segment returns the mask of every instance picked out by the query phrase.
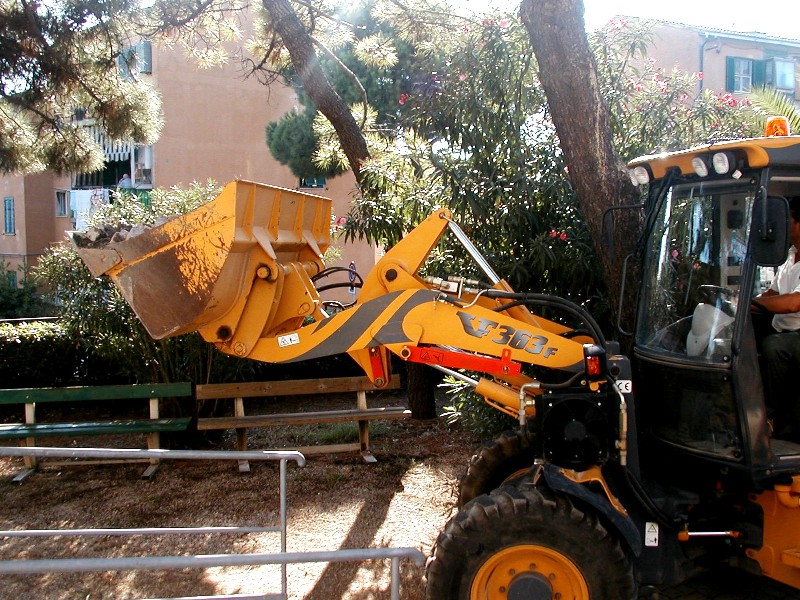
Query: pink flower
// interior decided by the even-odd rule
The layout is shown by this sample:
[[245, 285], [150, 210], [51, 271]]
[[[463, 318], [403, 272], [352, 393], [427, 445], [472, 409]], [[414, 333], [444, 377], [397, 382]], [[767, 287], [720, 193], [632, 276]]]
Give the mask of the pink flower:
[[508, 19], [503, 19], [499, 21], [499, 26], [502, 28], [506, 28], [508, 27], [510, 23]]
[[699, 80], [703, 80], [704, 75], [703, 72], [697, 72], [696, 74], [696, 78]]
[[559, 239], [563, 241], [564, 241], [567, 239], [567, 235], [565, 232], [561, 232], [559, 236]]
[[404, 105], [406, 102], [408, 98], [408, 94], [403, 93], [402, 95], [401, 93], [399, 100], [399, 104]]
[[551, 238], [555, 238], [558, 236], [558, 232], [555, 230], [551, 230], [549, 234], [549, 235]]
[[459, 74], [459, 79], [460, 81], [464, 81], [467, 79], [467, 75], [463, 73]]

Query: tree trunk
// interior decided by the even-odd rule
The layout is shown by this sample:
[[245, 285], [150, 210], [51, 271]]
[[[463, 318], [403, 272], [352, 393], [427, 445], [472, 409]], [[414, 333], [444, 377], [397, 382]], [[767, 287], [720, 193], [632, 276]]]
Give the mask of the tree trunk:
[[437, 418], [435, 402], [435, 390], [438, 379], [437, 375], [431, 367], [420, 363], [407, 362], [407, 377], [406, 384], [409, 406], [414, 419], [433, 419]]
[[290, 56], [294, 69], [299, 74], [305, 91], [320, 111], [334, 127], [357, 181], [360, 181], [360, 165], [369, 155], [366, 141], [348, 106], [332, 87], [321, 69], [315, 49], [315, 42], [297, 16], [288, 0], [262, 0], [263, 6], [271, 15], [275, 32], [280, 36]]
[[594, 248], [601, 262], [614, 310], [623, 301], [623, 325], [631, 326], [635, 307], [636, 286], [629, 283], [637, 280], [635, 274], [629, 271], [626, 299], [619, 298], [623, 262], [634, 250], [641, 231], [641, 210], [617, 210], [623, 206], [639, 203], [639, 196], [629, 179], [624, 163], [614, 148], [608, 107], [602, 98], [595, 61], [586, 36], [582, 0], [523, 0], [519, 12], [526, 27], [539, 68], [539, 76], [569, 170], [569, 177], [592, 237]]
[[[271, 15], [275, 32], [280, 36], [291, 58], [295, 71], [300, 75], [304, 90], [316, 105], [318, 109], [333, 125], [356, 179], [360, 183], [360, 165], [369, 155], [365, 138], [348, 106], [332, 87], [320, 67], [315, 49], [315, 43], [297, 16], [288, 0], [262, 0], [263, 6]], [[428, 419], [436, 417], [434, 390], [436, 383], [431, 369], [423, 365], [408, 363], [407, 391], [412, 414], [415, 418]]]

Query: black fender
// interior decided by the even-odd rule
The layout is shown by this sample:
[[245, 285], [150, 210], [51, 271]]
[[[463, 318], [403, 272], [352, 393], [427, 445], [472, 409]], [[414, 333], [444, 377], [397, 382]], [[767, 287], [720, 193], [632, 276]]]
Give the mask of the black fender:
[[547, 463], [543, 465], [542, 472], [547, 486], [554, 490], [564, 493], [579, 500], [584, 504], [588, 504], [595, 508], [607, 523], [611, 524], [628, 546], [630, 551], [638, 558], [641, 554], [643, 545], [641, 535], [633, 520], [627, 515], [619, 512], [603, 494], [595, 493], [582, 484], [574, 482], [562, 474], [559, 467], [552, 464]]

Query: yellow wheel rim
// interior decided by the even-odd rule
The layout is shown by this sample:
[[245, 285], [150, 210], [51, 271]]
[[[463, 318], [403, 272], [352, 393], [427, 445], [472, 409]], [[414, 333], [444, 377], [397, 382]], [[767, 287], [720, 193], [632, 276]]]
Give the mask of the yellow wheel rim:
[[519, 585], [522, 579], [536, 577], [543, 582], [538, 589], [544, 589], [548, 583], [552, 591], [551, 597], [563, 600], [589, 600], [589, 592], [585, 579], [576, 565], [564, 555], [547, 547], [532, 545], [518, 545], [503, 549], [489, 557], [477, 571], [471, 585], [469, 600], [505, 600], [515, 582]]

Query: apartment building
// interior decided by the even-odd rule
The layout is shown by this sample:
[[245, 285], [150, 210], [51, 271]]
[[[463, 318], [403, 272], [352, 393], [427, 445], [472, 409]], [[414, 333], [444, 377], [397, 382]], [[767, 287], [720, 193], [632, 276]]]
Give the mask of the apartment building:
[[[346, 215], [353, 196], [355, 181], [351, 172], [330, 180], [299, 181], [291, 172], [272, 157], [266, 144], [265, 126], [299, 104], [292, 88], [274, 85], [268, 88], [252, 79], [245, 79], [236, 64], [201, 70], [177, 48], [163, 48], [144, 42], [135, 48], [140, 76], [150, 77], [161, 94], [165, 125], [159, 140], [151, 146], [105, 141], [102, 130], [95, 128], [94, 134], [104, 147], [107, 164], [102, 172], [59, 176], [49, 173], [0, 177], [0, 193], [3, 199], [3, 228], [0, 237], [0, 266], [10, 281], [17, 281], [21, 270], [34, 264], [47, 246], [65, 240], [65, 231], [81, 228], [94, 202], [106, 201], [116, 186], [129, 187], [143, 194], [155, 187], [187, 186], [195, 181], [215, 180], [220, 186], [234, 179], [244, 179], [289, 188], [298, 188], [333, 199], [334, 215]], [[360, 273], [366, 273], [376, 260], [375, 248], [363, 242], [340, 246], [336, 264], [347, 267], [352, 261]], [[83, 123], [92, 128], [92, 121]]]
[[758, 32], [743, 33], [658, 21], [653, 30], [653, 41], [648, 50], [648, 59], [653, 59], [658, 66], [670, 71], [674, 66], [685, 72], [698, 74], [698, 93], [705, 89], [721, 93], [730, 93], [737, 97], [744, 97], [755, 88], [766, 85], [785, 93], [796, 101], [800, 100], [800, 91], [797, 81], [800, 74], [797, 63], [800, 59], [800, 40], [774, 38]]

